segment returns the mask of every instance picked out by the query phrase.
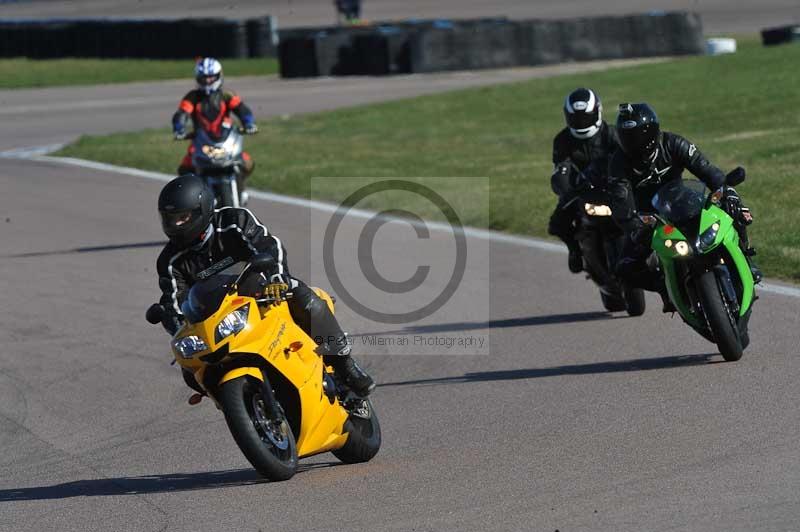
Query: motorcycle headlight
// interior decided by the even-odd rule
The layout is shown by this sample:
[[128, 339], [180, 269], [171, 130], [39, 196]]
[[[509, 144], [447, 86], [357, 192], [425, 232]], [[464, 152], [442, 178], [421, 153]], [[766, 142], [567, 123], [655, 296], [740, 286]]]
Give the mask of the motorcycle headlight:
[[600, 204], [596, 204], [586, 203], [584, 207], [586, 213], [590, 216], [611, 216], [611, 210], [609, 206]]
[[228, 314], [217, 326], [215, 334], [215, 341], [219, 342], [231, 335], [239, 332], [246, 327], [249, 313], [249, 303]]
[[687, 242], [682, 240], [674, 242], [674, 249], [677, 254], [681, 256], [687, 256], [690, 254], [691, 250]]
[[183, 358], [188, 359], [192, 358], [194, 354], [208, 349], [208, 347], [202, 338], [193, 335], [178, 339], [173, 341], [173, 346], [176, 351], [178, 351]]
[[715, 222], [705, 231], [700, 235], [699, 240], [699, 248], [706, 249], [712, 246], [717, 237], [720, 226], [720, 224]]

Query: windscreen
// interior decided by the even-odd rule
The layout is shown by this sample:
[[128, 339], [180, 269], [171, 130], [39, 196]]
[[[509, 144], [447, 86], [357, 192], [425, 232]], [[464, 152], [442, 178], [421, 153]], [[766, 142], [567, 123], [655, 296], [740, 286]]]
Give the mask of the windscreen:
[[705, 185], [701, 182], [696, 180], [674, 180], [664, 185], [653, 198], [652, 205], [662, 217], [671, 222], [680, 224], [699, 216], [706, 202], [707, 192]]
[[203, 281], [198, 282], [192, 286], [186, 299], [181, 306], [181, 310], [187, 320], [191, 323], [198, 323], [203, 321], [212, 315], [219, 308], [227, 293], [230, 287], [236, 279], [237, 275], [221, 274], [217, 274]]

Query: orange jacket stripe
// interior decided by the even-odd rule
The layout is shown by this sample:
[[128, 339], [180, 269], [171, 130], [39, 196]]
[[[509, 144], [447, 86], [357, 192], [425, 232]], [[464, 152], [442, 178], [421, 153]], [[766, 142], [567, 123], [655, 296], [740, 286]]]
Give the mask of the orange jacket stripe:
[[194, 108], [194, 104], [188, 100], [186, 99], [185, 99], [180, 102], [179, 108], [183, 111], [190, 114], [193, 112]]

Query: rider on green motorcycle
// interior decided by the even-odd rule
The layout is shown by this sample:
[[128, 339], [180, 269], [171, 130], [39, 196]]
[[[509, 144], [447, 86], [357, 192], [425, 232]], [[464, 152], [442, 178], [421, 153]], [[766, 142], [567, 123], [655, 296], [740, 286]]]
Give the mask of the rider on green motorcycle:
[[[670, 181], [680, 179], [684, 169], [688, 170], [710, 189], [715, 190], [725, 186], [726, 175], [706, 158], [694, 144], [679, 135], [661, 130], [656, 113], [647, 103], [622, 103], [619, 108], [616, 125], [620, 148], [612, 157], [609, 167], [609, 189], [613, 219], [627, 232], [628, 236], [622, 258], [617, 265], [617, 273], [630, 282], [645, 289], [659, 292], [664, 300], [664, 311], [669, 312], [674, 310], [666, 294], [662, 275], [651, 272], [647, 267], [646, 260], [650, 253], [650, 241], [653, 231], [640, 220], [639, 213], [653, 212], [651, 200], [661, 186]], [[749, 244], [745, 227], [752, 223], [752, 215], [732, 187], [726, 187], [724, 207], [735, 221], [745, 255], [751, 258], [756, 252]], [[757, 283], [761, 278], [761, 273], [751, 260], [751, 269]]]

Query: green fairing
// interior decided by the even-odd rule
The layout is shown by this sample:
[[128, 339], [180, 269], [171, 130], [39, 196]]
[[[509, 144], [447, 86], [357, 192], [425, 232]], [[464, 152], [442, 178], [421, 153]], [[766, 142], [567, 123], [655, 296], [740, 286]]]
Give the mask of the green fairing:
[[667, 235], [665, 231], [667, 225], [660, 225], [654, 233], [651, 245], [653, 250], [658, 254], [664, 274], [666, 285], [671, 300], [672, 300], [681, 316], [693, 326], [700, 327], [701, 325], [697, 319], [690, 313], [687, 303], [683, 298], [678, 287], [677, 278], [675, 271], [675, 260], [684, 260], [688, 257], [682, 257], [676, 253], [674, 246], [668, 249], [665, 244], [666, 240], [670, 240], [674, 242], [686, 240], [685, 236], [676, 228], [672, 225], [672, 231]]
[[[721, 245], [725, 246], [733, 261], [743, 285], [743, 295], [738, 316], [744, 316], [752, 304], [754, 291], [754, 284], [747, 260], [740, 248], [738, 234], [733, 225], [733, 219], [721, 209], [715, 205], [710, 205], [701, 214], [699, 235], [701, 235], [715, 223], [720, 225], [716, 238], [710, 246], [700, 252], [704, 254], [711, 253]], [[686, 256], [682, 256], [677, 253], [675, 244], [680, 241], [686, 241], [686, 237], [676, 228], [670, 225], [671, 229], [670, 233], [666, 234], [665, 229], [669, 226], [661, 224], [654, 233], [651, 244], [652, 248], [658, 255], [664, 272], [666, 285], [670, 298], [683, 318], [693, 327], [700, 328], [704, 326], [689, 310], [688, 302], [684, 301], [679, 288], [674, 261], [681, 260], [691, 260], [695, 249], [692, 244], [692, 253]], [[667, 240], [671, 240], [673, 244], [670, 248], [665, 245]]]
[[725, 246], [733, 261], [743, 286], [743, 293], [740, 307], [739, 316], [743, 316], [749, 309], [753, 299], [754, 289], [753, 277], [746, 258], [740, 246], [738, 233], [733, 225], [733, 219], [724, 211], [716, 205], [712, 205], [701, 213], [701, 234], [715, 222], [719, 223], [720, 227], [713, 245], [706, 249], [706, 253], [714, 250], [721, 244]]

